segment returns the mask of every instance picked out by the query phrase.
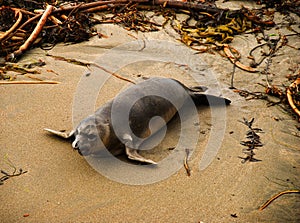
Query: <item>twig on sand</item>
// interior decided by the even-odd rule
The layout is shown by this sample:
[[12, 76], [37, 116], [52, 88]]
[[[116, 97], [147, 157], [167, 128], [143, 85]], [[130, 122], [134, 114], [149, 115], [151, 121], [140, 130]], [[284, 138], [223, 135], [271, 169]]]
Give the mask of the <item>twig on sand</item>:
[[234, 77], [236, 65], [237, 60], [235, 60], [235, 62], [233, 64], [233, 69], [231, 75], [231, 83], [229, 89], [235, 89], [234, 84]]
[[0, 172], [5, 176], [0, 177], [0, 185], [2, 185], [4, 181], [12, 177], [19, 176], [23, 174], [27, 173], [27, 171], [24, 171], [21, 169], [20, 168], [18, 173], [16, 173], [16, 168], [13, 173], [14, 174], [9, 174], [6, 172], [2, 170]]
[[61, 82], [53, 81], [0, 81], [0, 85], [16, 84], [58, 84]]
[[95, 63], [91, 62], [84, 62], [76, 59], [61, 57], [63, 56], [56, 56], [49, 54], [46, 55], [49, 56], [50, 56], [58, 60], [65, 61], [69, 63], [75, 64], [77, 65], [89, 67], [87, 66], [93, 66], [97, 67], [106, 72], [119, 79], [124, 80], [131, 83], [135, 84], [135, 82], [131, 80], [121, 76], [113, 72], [112, 72], [105, 68]]
[[22, 170], [24, 169], [20, 168], [17, 173], [17, 168], [15, 166], [8, 158], [7, 156], [6, 158], [6, 162], [12, 169], [13, 167], [13, 172], [14, 173], [10, 174], [3, 170], [0, 170], [0, 173], [4, 175], [0, 177], [0, 184], [1, 186], [4, 182], [6, 180], [12, 177], [19, 176], [28, 172], [29, 171], [24, 171]]
[[6, 59], [8, 61], [13, 61], [18, 57], [22, 55], [27, 49], [29, 49], [32, 44], [37, 38], [39, 34], [42, 30], [44, 25], [46, 22], [48, 17], [51, 13], [53, 9], [53, 7], [52, 5], [48, 5], [42, 16], [37, 24], [35, 28], [29, 37], [25, 42], [24, 44], [19, 47], [19, 49], [8, 55]]
[[110, 74], [115, 77], [119, 79], [124, 80], [131, 83], [136, 84], [135, 82], [129, 79], [123, 77], [115, 73], [110, 71], [103, 67], [95, 63], [93, 63], [89, 64], [97, 67]]
[[287, 191], [283, 191], [273, 196], [267, 201], [259, 208], [259, 211], [261, 211], [266, 208], [269, 204], [282, 195], [286, 194], [295, 193], [300, 193], [300, 190], [285, 190]]
[[188, 164], [189, 150], [190, 149], [186, 149], [186, 151], [185, 149], [186, 155], [184, 159], [184, 167], [186, 170], [188, 176], [192, 175], [191, 174], [191, 171], [189, 165]]

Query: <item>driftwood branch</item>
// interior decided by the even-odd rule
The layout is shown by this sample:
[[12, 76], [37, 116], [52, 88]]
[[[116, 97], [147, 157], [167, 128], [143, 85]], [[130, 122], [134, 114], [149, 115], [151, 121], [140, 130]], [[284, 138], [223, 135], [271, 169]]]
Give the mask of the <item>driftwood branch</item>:
[[4, 85], [17, 84], [58, 84], [61, 82], [53, 81], [0, 81], [0, 85]]
[[[115, 5], [119, 4], [132, 2], [135, 3], [145, 3], [149, 1], [147, 0], [135, 0], [131, 1], [125, 0], [121, 0], [103, 1], [102, 0], [100, 1], [94, 2], [81, 4], [80, 7], [78, 7], [78, 10], [85, 10], [98, 7], [101, 6], [114, 4]], [[79, 6], [77, 5], [75, 6], [73, 6], [61, 7], [53, 11], [53, 14], [58, 13], [69, 11], [73, 10], [75, 7]], [[101, 7], [100, 9], [102, 9]]]
[[22, 55], [32, 44], [37, 38], [47, 20], [48, 17], [51, 13], [53, 9], [53, 7], [52, 5], [48, 5], [45, 11], [37, 24], [35, 28], [29, 37], [25, 42], [23, 45], [21, 45], [19, 49], [15, 51], [6, 58], [7, 61], [14, 61], [15, 59], [16, 58]]
[[[161, 5], [166, 8], [168, 7], [184, 9], [191, 9], [200, 11], [204, 11], [210, 13], [217, 13], [229, 11], [228, 9], [220, 9], [213, 6], [209, 6], [199, 3], [184, 2], [180, 1], [164, 0], [120, 0], [102, 1], [103, 0], [95, 2], [87, 3], [82, 4], [79, 8], [79, 10], [85, 10], [95, 8], [97, 7], [107, 5], [105, 6], [122, 4], [131, 3], [141, 3], [150, 5], [154, 6]], [[53, 13], [58, 13], [73, 10], [74, 6], [69, 6], [65, 7], [60, 7], [60, 8], [53, 11]], [[103, 9], [106, 7], [101, 7], [98, 9]]]
[[271, 203], [276, 199], [281, 196], [285, 194], [296, 193], [300, 193], [300, 190], [286, 190], [288, 191], [283, 191], [273, 196], [267, 201], [259, 208], [259, 211], [262, 211], [264, 209]]

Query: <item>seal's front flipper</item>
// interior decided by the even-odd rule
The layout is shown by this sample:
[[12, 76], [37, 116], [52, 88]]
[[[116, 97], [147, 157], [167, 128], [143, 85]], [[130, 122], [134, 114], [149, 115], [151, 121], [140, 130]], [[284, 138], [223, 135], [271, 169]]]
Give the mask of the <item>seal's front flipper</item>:
[[71, 133], [61, 131], [51, 130], [53, 129], [44, 128], [44, 130], [49, 132], [53, 134], [63, 138], [68, 139], [73, 136], [74, 132], [74, 131], [69, 132]]
[[126, 148], [126, 153], [129, 159], [134, 160], [141, 162], [152, 164], [157, 164], [157, 163], [150, 159], [147, 159], [140, 155], [136, 149], [131, 149], [127, 147]]
[[133, 140], [130, 134], [124, 134], [123, 137], [124, 144], [126, 148], [126, 153], [128, 158], [132, 160], [134, 160], [145, 163], [153, 164], [157, 164], [157, 163], [150, 159], [147, 159], [142, 156], [139, 154], [137, 149], [132, 149], [134, 148], [138, 148], [138, 146], [136, 143], [134, 146], [133, 141]]

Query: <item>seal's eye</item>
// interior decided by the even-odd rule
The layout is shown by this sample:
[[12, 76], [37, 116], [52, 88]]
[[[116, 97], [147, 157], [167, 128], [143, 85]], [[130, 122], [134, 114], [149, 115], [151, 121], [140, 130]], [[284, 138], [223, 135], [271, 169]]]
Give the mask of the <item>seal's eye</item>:
[[87, 134], [87, 137], [89, 141], [93, 141], [96, 140], [97, 136], [93, 134], [89, 134], [88, 136]]

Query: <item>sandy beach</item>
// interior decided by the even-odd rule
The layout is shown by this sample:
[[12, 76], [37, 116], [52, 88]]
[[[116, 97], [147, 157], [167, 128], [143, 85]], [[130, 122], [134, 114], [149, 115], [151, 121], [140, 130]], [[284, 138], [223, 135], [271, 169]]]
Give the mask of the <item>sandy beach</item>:
[[[11, 165], [29, 172], [9, 179], [0, 186], [0, 221], [8, 223], [15, 222], [201, 222], [205, 223], [228, 222], [300, 222], [300, 195], [295, 193], [281, 196], [262, 211], [257, 209], [273, 195], [285, 190], [300, 189], [300, 140], [297, 120], [278, 106], [268, 106], [265, 100], [247, 100], [229, 88], [233, 65], [228, 59], [217, 54], [196, 54], [177, 40], [177, 34], [172, 29], [149, 33], [137, 33], [112, 24], [96, 25], [98, 31], [104, 34], [109, 38], [94, 37], [87, 42], [71, 45], [59, 44], [46, 53], [91, 62], [104, 63], [122, 77], [138, 82], [145, 78], [157, 76], [175, 78], [188, 86], [203, 85], [208, 87], [211, 94], [221, 94], [233, 102], [225, 108], [226, 116], [213, 117], [212, 108], [205, 106], [198, 108], [199, 120], [197, 134], [196, 145], [188, 161], [192, 174], [188, 176], [183, 165], [184, 155], [180, 161], [181, 168], [164, 179], [148, 184], [141, 180], [139, 185], [125, 184], [111, 179], [95, 170], [86, 159], [73, 150], [69, 141], [62, 140], [45, 132], [43, 128], [71, 131], [78, 122], [127, 87], [129, 83], [106, 73], [104, 84], [92, 92], [97, 96], [86, 110], [75, 109], [90, 97], [88, 89], [80, 90], [83, 79], [94, 78], [96, 68], [76, 65], [47, 56], [45, 51], [37, 48], [27, 52], [20, 62], [24, 63], [40, 59], [46, 62], [46, 66], [39, 68], [42, 74], [37, 74], [37, 78], [61, 82], [58, 84], [0, 85], [1, 97], [0, 111], [1, 121], [0, 144], [0, 169], [10, 173], [14, 170]], [[290, 47], [282, 47], [272, 59], [269, 78], [274, 85], [289, 84], [286, 76], [292, 73], [291, 68], [300, 69], [300, 51]], [[240, 142], [245, 139], [248, 128], [240, 120], [255, 118], [253, 126], [264, 130], [259, 134], [263, 146], [256, 151], [255, 158], [262, 161], [241, 163], [239, 156], [244, 156]], [[175, 152], [172, 148], [177, 146], [180, 129], [178, 123], [171, 123], [165, 139], [152, 151], [143, 153], [149, 158], [159, 161]], [[264, 92], [264, 87], [256, 83], [266, 84], [266, 76], [260, 73], [251, 73], [235, 68], [234, 86], [238, 89]], [[220, 141], [220, 148], [207, 167], [200, 171], [199, 166], [211, 135], [221, 123], [225, 133], [213, 141]], [[244, 34], [234, 38], [231, 45], [241, 53], [243, 62], [249, 65], [248, 53], [257, 43], [254, 35]], [[289, 36], [289, 44], [299, 49], [300, 39], [296, 36]], [[272, 29], [267, 32], [287, 34], [292, 33], [283, 26], [278, 30]], [[135, 52], [139, 55], [145, 55], [145, 60], [134, 59], [126, 61], [133, 55], [128, 52]], [[190, 56], [191, 69], [181, 65], [186, 63], [185, 55]], [[129, 181], [136, 176], [132, 172], [122, 173]], [[27, 77], [19, 75], [16, 80], [31, 80]], [[192, 135], [187, 134], [187, 140], [195, 140]], [[265, 66], [263, 62], [257, 69], [263, 70]], [[165, 47], [155, 48], [162, 41]], [[158, 171], [165, 172], [158, 162]], [[278, 13], [276, 19], [280, 20], [283, 16]], [[121, 69], [113, 65], [120, 63]], [[294, 27], [299, 32], [299, 24]], [[78, 94], [86, 97], [77, 98]]]

